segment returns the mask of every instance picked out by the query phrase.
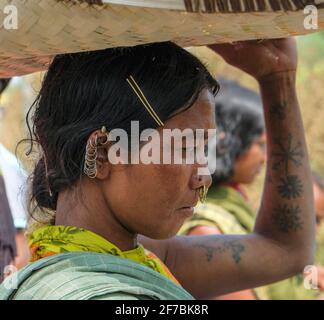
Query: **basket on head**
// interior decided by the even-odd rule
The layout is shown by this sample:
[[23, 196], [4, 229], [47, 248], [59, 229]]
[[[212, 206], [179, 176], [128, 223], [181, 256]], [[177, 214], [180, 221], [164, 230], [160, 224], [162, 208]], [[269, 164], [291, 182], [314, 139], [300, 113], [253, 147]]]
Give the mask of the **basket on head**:
[[[0, 30], [0, 77], [7, 77], [26, 74], [45, 69], [55, 54], [104, 49], [108, 47], [130, 46], [147, 43], [165, 41], [173, 41], [182, 46], [192, 46], [234, 41], [267, 38], [277, 38], [314, 32], [324, 28], [324, 0], [132, 0], [128, 1], [116, 0], [0, 0], [0, 22], [10, 19], [9, 28], [3, 24]], [[317, 29], [306, 29], [304, 23], [307, 14], [303, 11], [306, 5], [312, 5], [309, 12], [314, 11], [318, 20]], [[10, 28], [14, 24], [17, 28]], [[12, 23], [16, 18], [16, 24]]]

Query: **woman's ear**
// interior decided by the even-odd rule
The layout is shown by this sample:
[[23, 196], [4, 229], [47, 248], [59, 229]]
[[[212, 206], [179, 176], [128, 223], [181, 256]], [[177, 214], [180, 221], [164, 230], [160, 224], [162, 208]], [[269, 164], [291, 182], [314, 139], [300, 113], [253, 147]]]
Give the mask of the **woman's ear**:
[[109, 178], [110, 168], [110, 164], [108, 158], [107, 152], [109, 144], [108, 137], [108, 132], [104, 126], [101, 130], [97, 130], [92, 133], [89, 138], [87, 143], [86, 158], [86, 167], [91, 176], [88, 177], [95, 178], [102, 180]]
[[97, 174], [96, 178], [102, 180], [104, 180], [108, 178], [110, 173], [111, 167], [111, 165], [108, 160], [108, 154], [107, 150], [108, 146], [98, 146], [97, 151], [97, 159], [96, 163], [97, 167]]
[[122, 146], [111, 142], [109, 138], [109, 134], [104, 126], [101, 130], [97, 130], [92, 133], [88, 140], [87, 145], [87, 149], [86, 162], [85, 166], [87, 171], [91, 174], [90, 178], [96, 178], [100, 180], [104, 180], [108, 178], [112, 168], [112, 165], [119, 164], [128, 164], [128, 152], [121, 152]]

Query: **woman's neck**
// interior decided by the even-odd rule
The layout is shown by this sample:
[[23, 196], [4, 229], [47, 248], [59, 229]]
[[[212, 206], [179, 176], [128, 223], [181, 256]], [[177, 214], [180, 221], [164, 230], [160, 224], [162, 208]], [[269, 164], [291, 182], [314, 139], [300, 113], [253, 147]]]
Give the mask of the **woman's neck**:
[[82, 184], [82, 187], [77, 187], [59, 193], [56, 214], [55, 225], [73, 226], [86, 229], [95, 233], [101, 236], [115, 245], [122, 251], [126, 251], [131, 250], [137, 247], [137, 235], [127, 230], [108, 207], [100, 188], [95, 183], [90, 182]]

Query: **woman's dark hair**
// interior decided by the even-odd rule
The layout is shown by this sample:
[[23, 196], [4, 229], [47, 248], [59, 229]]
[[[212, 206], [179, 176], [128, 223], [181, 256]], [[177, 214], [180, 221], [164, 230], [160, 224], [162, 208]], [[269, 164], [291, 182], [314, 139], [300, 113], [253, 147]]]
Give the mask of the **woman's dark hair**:
[[220, 91], [216, 98], [216, 106], [215, 110], [217, 130], [216, 163], [216, 170], [213, 175], [213, 184], [217, 185], [225, 182], [229, 182], [233, 174], [233, 170], [236, 159], [245, 152], [246, 152], [256, 139], [261, 136], [265, 129], [264, 125], [263, 110], [260, 96], [253, 91], [243, 87], [236, 82], [220, 78]]
[[156, 124], [129, 86], [126, 80], [130, 75], [134, 77], [150, 103], [163, 122], [169, 119], [174, 112], [180, 108], [185, 107], [189, 108], [196, 100], [201, 91], [205, 88], [214, 92], [218, 91], [218, 84], [209, 73], [203, 64], [194, 56], [172, 42], [164, 42], [140, 46], [108, 49], [99, 51], [60, 55], [56, 56], [49, 68], [42, 85], [39, 95], [29, 111], [27, 118], [28, 125], [31, 111], [33, 110], [31, 134], [31, 150], [34, 142], [41, 147], [42, 156], [35, 168], [32, 178], [32, 190], [31, 201], [36, 203], [37, 208], [55, 210], [59, 192], [74, 185], [82, 175], [86, 144], [89, 137], [92, 132], [106, 125], [107, 131], [117, 128], [123, 129], [130, 135], [131, 121], [139, 121], [140, 131], [149, 128], [157, 128]]
[[0, 81], [0, 96], [6, 88], [9, 84], [9, 83], [11, 80], [11, 78], [1, 78]]

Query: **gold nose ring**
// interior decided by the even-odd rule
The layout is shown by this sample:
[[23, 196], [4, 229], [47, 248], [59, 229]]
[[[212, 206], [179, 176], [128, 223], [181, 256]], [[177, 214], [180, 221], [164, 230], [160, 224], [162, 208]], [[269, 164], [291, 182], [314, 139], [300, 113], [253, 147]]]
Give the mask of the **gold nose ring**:
[[201, 203], [204, 203], [205, 202], [207, 197], [208, 189], [206, 186], [207, 185], [204, 185], [198, 189], [199, 191], [199, 199]]

